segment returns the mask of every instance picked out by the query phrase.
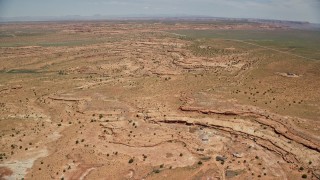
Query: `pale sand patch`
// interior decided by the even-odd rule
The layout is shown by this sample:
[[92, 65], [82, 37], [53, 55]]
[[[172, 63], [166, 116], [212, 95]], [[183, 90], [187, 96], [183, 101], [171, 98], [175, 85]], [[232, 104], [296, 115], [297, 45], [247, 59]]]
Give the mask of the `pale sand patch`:
[[40, 158], [45, 157], [48, 155], [48, 150], [46, 149], [41, 149], [39, 150], [35, 150], [27, 155], [28, 158], [19, 160], [15, 160], [7, 162], [3, 164], [0, 164], [0, 166], [4, 166], [7, 167], [13, 171], [13, 174], [9, 177], [5, 177], [5, 179], [9, 180], [13, 180], [20, 179], [24, 178], [27, 173], [28, 169], [32, 168], [33, 164], [36, 160]]

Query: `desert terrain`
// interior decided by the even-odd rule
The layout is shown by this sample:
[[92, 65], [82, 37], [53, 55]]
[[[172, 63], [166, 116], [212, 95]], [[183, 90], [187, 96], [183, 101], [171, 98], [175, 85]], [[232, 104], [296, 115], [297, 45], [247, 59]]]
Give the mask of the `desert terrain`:
[[320, 31], [295, 29], [285, 26], [262, 23], [234, 22], [159, 21], [131, 21], [9, 23], [0, 25], [0, 179], [131, 179], [262, 179], [269, 180], [320, 179]]

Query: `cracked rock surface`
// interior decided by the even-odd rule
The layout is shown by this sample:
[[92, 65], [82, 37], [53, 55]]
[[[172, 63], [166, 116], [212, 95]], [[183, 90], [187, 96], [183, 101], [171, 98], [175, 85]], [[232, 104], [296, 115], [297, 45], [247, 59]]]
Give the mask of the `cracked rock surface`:
[[[3, 32], [14, 32], [18, 29], [32, 32], [41, 29], [43, 33], [32, 36], [0, 37], [1, 41], [8, 43], [22, 42], [31, 45], [7, 47], [0, 47], [0, 156], [0, 179], [178, 179], [262, 179], [283, 180], [300, 179], [304, 173], [308, 179], [319, 179], [320, 175], [320, 93], [320, 81], [319, 62], [308, 61], [251, 45], [222, 39], [206, 39], [188, 38], [171, 31], [187, 29], [195, 30], [200, 28], [210, 30], [222, 29], [274, 31], [278, 28], [271, 25], [247, 24], [222, 25], [182, 23], [166, 24], [135, 22], [130, 23], [100, 22], [71, 22], [69, 23], [39, 23], [1, 25]], [[292, 72], [303, 75], [294, 78], [279, 76], [279, 72]], [[44, 40], [51, 43], [45, 45]], [[306, 64], [302, 68], [301, 61]]]

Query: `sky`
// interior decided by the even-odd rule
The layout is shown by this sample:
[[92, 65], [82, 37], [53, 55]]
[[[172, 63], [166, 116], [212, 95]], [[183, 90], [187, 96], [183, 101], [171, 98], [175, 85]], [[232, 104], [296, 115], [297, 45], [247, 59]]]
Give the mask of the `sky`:
[[248, 18], [271, 19], [285, 20], [302, 21], [308, 21], [314, 23], [320, 23], [320, 0], [0, 0], [0, 17], [20, 17], [29, 16], [33, 17], [54, 16], [65, 16], [70, 15], [91, 16], [95, 15], [127, 17], [148, 16], [175, 16], [179, 15], [190, 16], [207, 16], [216, 17], [239, 18]]

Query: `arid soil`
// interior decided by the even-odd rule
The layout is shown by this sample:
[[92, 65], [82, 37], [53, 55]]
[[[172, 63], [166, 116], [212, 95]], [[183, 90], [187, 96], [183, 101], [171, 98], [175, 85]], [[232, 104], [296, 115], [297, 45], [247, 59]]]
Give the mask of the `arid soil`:
[[320, 61], [314, 61], [241, 42], [221, 39], [194, 39], [171, 31], [185, 29], [206, 29], [265, 30], [269, 31], [286, 28], [264, 24], [229, 24], [159, 23], [143, 22], [81, 22], [6, 24], [1, 25], [0, 76], [0, 179], [200, 179], [267, 179], [271, 180], [320, 179]]

